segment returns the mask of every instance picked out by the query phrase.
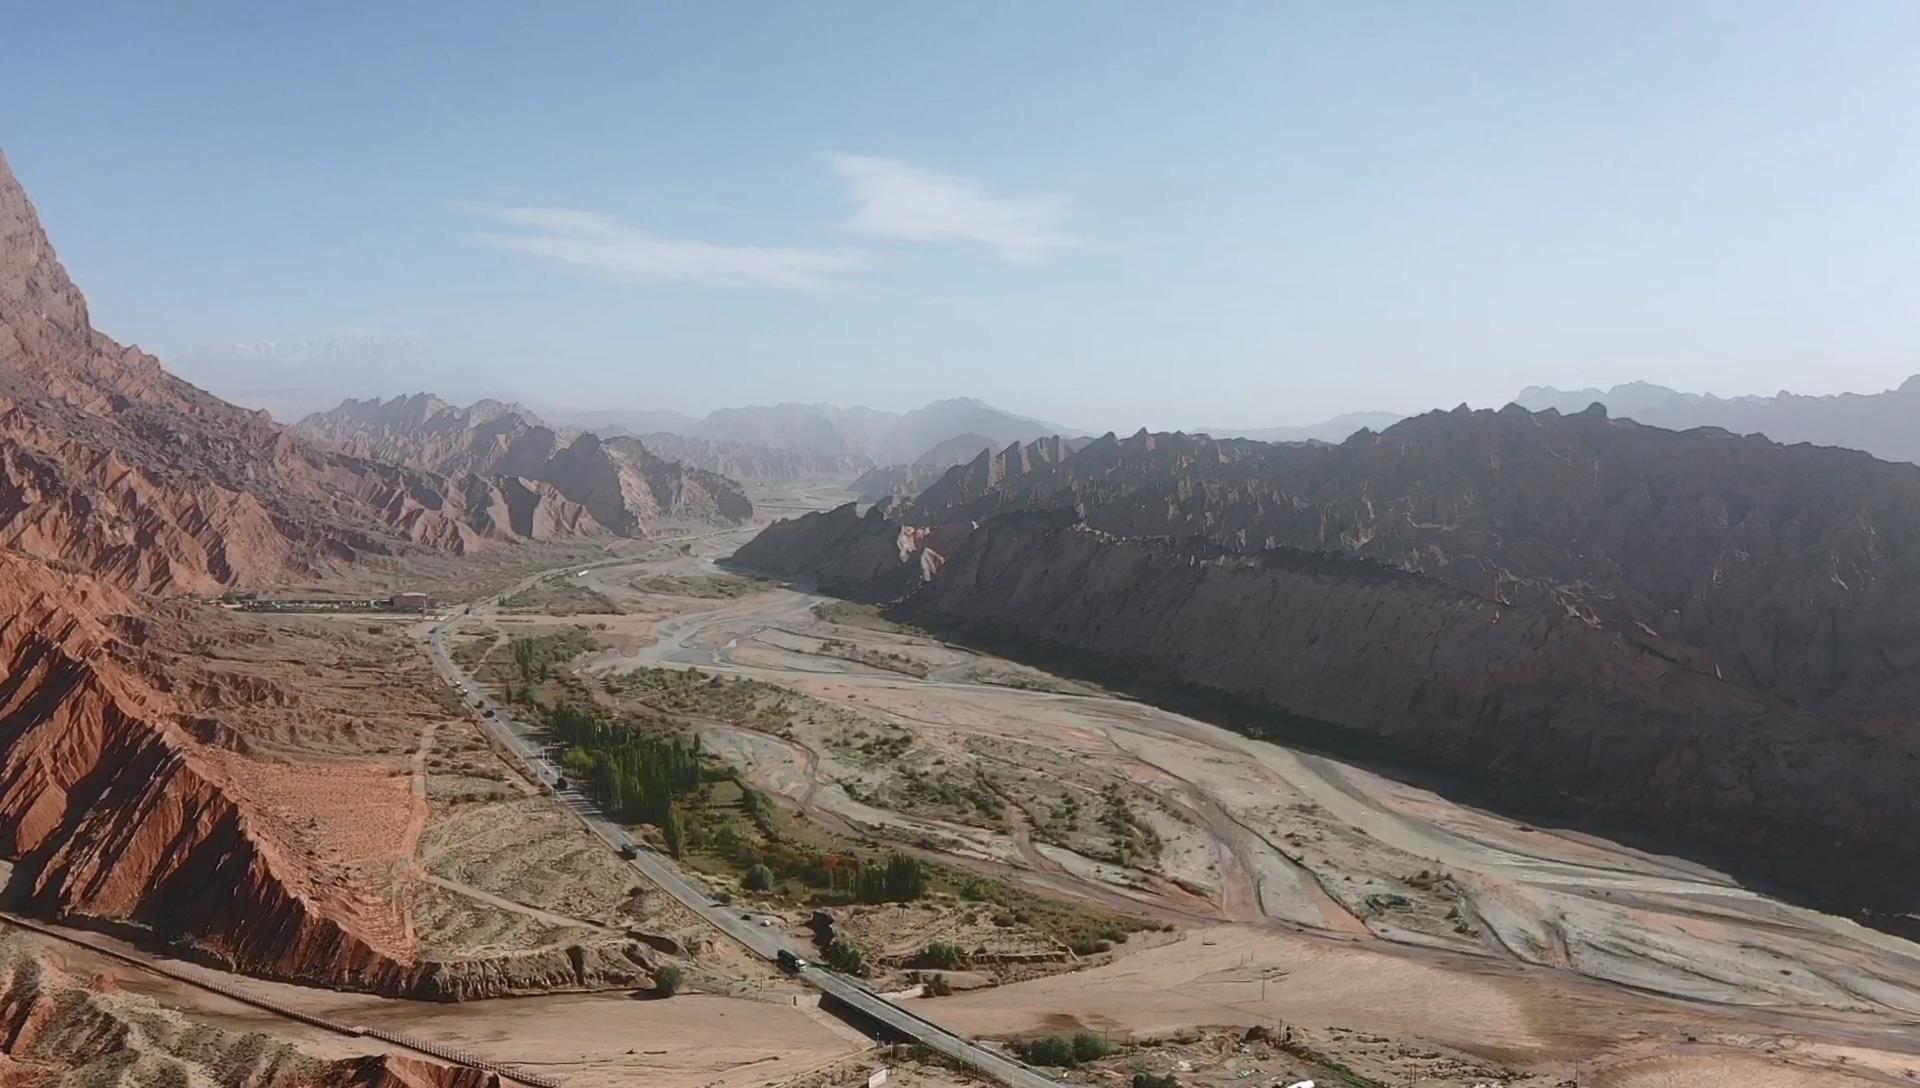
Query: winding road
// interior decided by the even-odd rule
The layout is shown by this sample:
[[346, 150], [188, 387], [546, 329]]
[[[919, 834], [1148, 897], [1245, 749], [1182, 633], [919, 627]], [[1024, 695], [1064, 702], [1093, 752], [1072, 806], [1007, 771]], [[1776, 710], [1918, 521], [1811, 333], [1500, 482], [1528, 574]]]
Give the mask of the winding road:
[[[670, 859], [631, 837], [624, 828], [601, 812], [591, 799], [572, 787], [555, 791], [574, 815], [613, 850], [632, 854], [628, 864], [720, 931], [760, 957], [776, 962], [780, 951], [789, 951], [806, 964], [797, 973], [798, 978], [883, 1026], [1013, 1088], [1057, 1088], [1059, 1083], [1018, 1062], [963, 1038], [869, 990], [856, 981], [803, 959], [809, 950], [790, 947], [779, 931], [757, 925], [712, 897]], [[446, 647], [446, 638], [467, 622], [494, 609], [500, 600], [555, 574], [550, 570], [526, 579], [498, 595], [476, 604], [431, 626], [427, 639], [435, 668], [449, 684], [466, 689], [468, 702], [480, 712], [482, 723], [497, 740], [517, 755], [542, 785], [556, 786], [561, 777], [542, 751], [535, 726], [516, 717], [510, 708], [493, 699], [453, 660]], [[601, 561], [600, 566], [615, 565], [629, 561]]]

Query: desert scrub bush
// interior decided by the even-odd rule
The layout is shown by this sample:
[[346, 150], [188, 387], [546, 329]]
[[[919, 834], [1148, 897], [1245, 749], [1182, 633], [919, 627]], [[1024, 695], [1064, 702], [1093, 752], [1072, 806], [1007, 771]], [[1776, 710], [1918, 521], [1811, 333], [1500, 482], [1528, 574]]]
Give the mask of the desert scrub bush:
[[933, 941], [928, 944], [919, 958], [921, 964], [929, 968], [944, 970], [960, 969], [968, 964], [968, 957], [965, 951], [955, 943], [943, 941]]

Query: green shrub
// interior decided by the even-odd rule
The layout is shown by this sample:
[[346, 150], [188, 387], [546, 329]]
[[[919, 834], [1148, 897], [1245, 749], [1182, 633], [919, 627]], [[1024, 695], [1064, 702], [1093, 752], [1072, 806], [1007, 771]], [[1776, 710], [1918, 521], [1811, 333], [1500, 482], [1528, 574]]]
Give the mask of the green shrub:
[[676, 993], [683, 979], [683, 972], [679, 967], [672, 965], [663, 965], [653, 972], [654, 992], [661, 997], [671, 997]]
[[836, 939], [826, 948], [825, 959], [830, 967], [845, 974], [860, 975], [865, 972], [864, 953], [858, 946], [844, 940]]
[[1076, 1061], [1083, 1062], [1095, 1061], [1110, 1054], [1113, 1048], [1102, 1036], [1089, 1031], [1081, 1031], [1072, 1038], [1072, 1052]]
[[744, 882], [747, 891], [766, 892], [773, 888], [775, 877], [771, 869], [763, 863], [753, 864], [746, 872]]
[[955, 943], [943, 941], [933, 941], [927, 945], [920, 958], [922, 964], [930, 968], [945, 970], [953, 970], [967, 966], [968, 960], [966, 952]]
[[1035, 1065], [1061, 1067], [1071, 1067], [1077, 1064], [1072, 1043], [1058, 1036], [1050, 1036], [1015, 1044], [1015, 1049], [1024, 1060]]

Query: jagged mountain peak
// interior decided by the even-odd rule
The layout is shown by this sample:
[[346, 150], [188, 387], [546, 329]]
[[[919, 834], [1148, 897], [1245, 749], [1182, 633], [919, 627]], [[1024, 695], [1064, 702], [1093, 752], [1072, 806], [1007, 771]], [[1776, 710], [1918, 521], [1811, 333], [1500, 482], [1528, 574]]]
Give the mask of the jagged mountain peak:
[[41, 354], [60, 344], [77, 349], [91, 346], [93, 334], [86, 300], [61, 264], [22, 185], [13, 172], [4, 152], [0, 152], [0, 329], [0, 364], [9, 363], [29, 354]]

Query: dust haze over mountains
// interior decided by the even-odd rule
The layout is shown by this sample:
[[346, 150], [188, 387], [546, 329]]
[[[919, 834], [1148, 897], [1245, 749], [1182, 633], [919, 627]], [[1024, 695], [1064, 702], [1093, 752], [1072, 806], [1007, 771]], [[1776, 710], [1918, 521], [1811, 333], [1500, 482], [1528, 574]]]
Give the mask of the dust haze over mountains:
[[[1050, 435], [1077, 437], [1139, 430], [1135, 421], [1076, 421], [1072, 426], [1034, 419], [962, 395], [903, 412], [818, 403], [728, 407], [700, 416], [646, 406], [539, 410], [543, 418], [578, 431], [646, 439], [664, 456], [742, 479], [822, 478], [913, 464], [945, 441], [976, 434], [998, 447]], [[1855, 448], [1888, 460], [1919, 460], [1920, 374], [1892, 390], [1827, 395], [1690, 393], [1643, 380], [1602, 388], [1562, 389], [1549, 385], [1526, 386], [1510, 400], [1526, 408], [1576, 412], [1598, 402], [1616, 416], [1673, 429], [1707, 426], [1768, 436], [1776, 441]], [[377, 389], [387, 399], [407, 392], [390, 386], [396, 372], [439, 396], [473, 386], [473, 375], [452, 362], [423, 362], [428, 353], [408, 338], [352, 334], [318, 341], [245, 345], [189, 355], [184, 369], [203, 374], [212, 390], [291, 422], [336, 408], [344, 396], [316, 382], [328, 376], [336, 389]], [[1271, 442], [1340, 442], [1360, 430], [1379, 431], [1406, 417], [1396, 413], [1358, 409], [1316, 422], [1245, 427], [1194, 425], [1187, 432]], [[266, 373], [311, 383], [295, 386], [266, 381]]]

